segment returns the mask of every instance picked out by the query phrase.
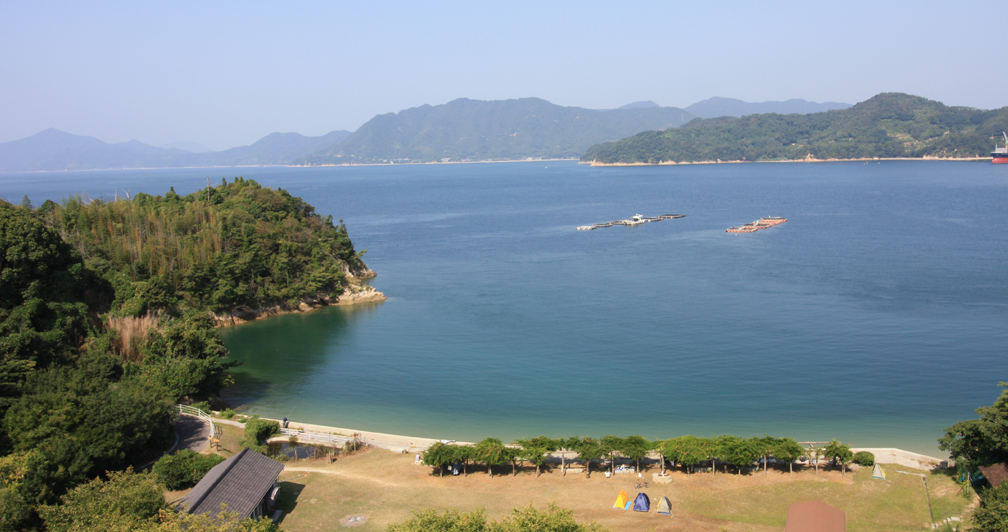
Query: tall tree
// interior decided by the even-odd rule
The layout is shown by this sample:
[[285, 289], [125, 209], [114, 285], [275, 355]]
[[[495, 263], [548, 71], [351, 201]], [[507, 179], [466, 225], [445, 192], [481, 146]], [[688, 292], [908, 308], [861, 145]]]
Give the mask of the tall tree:
[[[979, 407], [975, 412], [979, 415], [979, 419], [966, 420], [955, 423], [952, 427], [945, 429], [946, 433], [939, 441], [939, 448], [944, 451], [948, 451], [954, 460], [967, 462], [974, 466], [980, 466], [1008, 462], [1008, 389], [1005, 389], [991, 406]], [[1008, 382], [1000, 382], [999, 386], [1008, 388]]]
[[473, 449], [475, 460], [484, 462], [487, 466], [488, 475], [492, 478], [492, 467], [496, 465], [502, 465], [508, 462], [509, 458], [507, 448], [503, 445], [502, 441], [496, 438], [486, 438], [476, 444]]
[[655, 445], [641, 435], [631, 435], [623, 439], [623, 446], [620, 452], [625, 456], [635, 461], [636, 469], [639, 473], [641, 470], [640, 462]]
[[787, 461], [789, 466], [789, 473], [793, 478], [793, 462], [803, 455], [806, 450], [792, 438], [779, 438], [772, 452], [776, 459]]
[[532, 462], [536, 467], [536, 479], [540, 475], [541, 467], [546, 459], [546, 453], [556, 451], [560, 445], [560, 441], [555, 439], [542, 436], [538, 436], [533, 438], [519, 439], [514, 442], [521, 447], [521, 457], [525, 460]]
[[601, 452], [609, 457], [609, 464], [610, 474], [614, 473], [616, 455], [621, 452], [625, 445], [625, 439], [612, 435], [605, 435], [599, 442]]
[[590, 437], [585, 437], [579, 441], [574, 449], [578, 454], [578, 458], [585, 462], [586, 474], [586, 478], [590, 478], [590, 466], [592, 461], [602, 458], [605, 454], [601, 443], [597, 440]]
[[834, 439], [822, 450], [825, 457], [833, 461], [835, 465], [839, 465], [842, 470], [842, 475], [845, 475], [846, 467], [853, 457], [853, 454], [849, 446], [841, 443]]
[[706, 448], [709, 446], [709, 440], [688, 435], [670, 439], [663, 442], [663, 450], [666, 456], [677, 464], [681, 465], [687, 473], [689, 475], [696, 464], [706, 459], [710, 459]]

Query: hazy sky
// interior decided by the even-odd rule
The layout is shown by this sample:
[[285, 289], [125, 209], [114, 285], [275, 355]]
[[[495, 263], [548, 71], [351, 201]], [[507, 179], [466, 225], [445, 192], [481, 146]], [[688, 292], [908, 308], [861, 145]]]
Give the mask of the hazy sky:
[[1008, 104], [1004, 2], [889, 2], [884, 0], [829, 2], [588, 2], [401, 2], [14, 2], [0, 0], [0, 143], [25, 137], [51, 127], [112, 142], [135, 139], [155, 145], [194, 140], [213, 150], [248, 144], [275, 130], [317, 136], [336, 129], [354, 130], [376, 114], [463, 97], [488, 100], [536, 96], [567, 107], [609, 108], [644, 99], [680, 108], [715, 95], [757, 101], [793, 99], [855, 103], [885, 91], [907, 92], [952, 104], [994, 109]]

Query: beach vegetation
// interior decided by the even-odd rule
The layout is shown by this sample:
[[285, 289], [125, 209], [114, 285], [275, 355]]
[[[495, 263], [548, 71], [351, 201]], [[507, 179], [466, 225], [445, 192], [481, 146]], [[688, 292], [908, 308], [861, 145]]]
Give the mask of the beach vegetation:
[[632, 435], [623, 439], [620, 449], [621, 454], [635, 462], [636, 470], [640, 472], [640, 462], [654, 448], [654, 443], [639, 435]]
[[775, 438], [775, 445], [773, 451], [773, 456], [779, 461], [787, 462], [789, 466], [789, 473], [792, 477], [794, 472], [793, 467], [794, 461], [799, 459], [806, 451], [795, 439], [786, 437], [784, 438]]
[[716, 446], [717, 450], [718, 458], [729, 464], [736, 469], [737, 474], [741, 475], [742, 469], [746, 466], [752, 465], [760, 455], [760, 449], [758, 445], [758, 439], [752, 438], [744, 438], [728, 435], [722, 435], [717, 438]]
[[685, 435], [663, 441], [662, 445], [662, 449], [666, 457], [682, 467], [687, 474], [691, 474], [695, 465], [709, 458], [704, 448], [706, 442], [704, 439], [689, 435]]
[[599, 440], [600, 449], [603, 455], [608, 457], [610, 473], [614, 472], [615, 464], [617, 455], [622, 453], [625, 446], [625, 439], [612, 435], [607, 435]]
[[520, 456], [523, 460], [528, 461], [534, 464], [536, 468], [536, 477], [540, 476], [541, 468], [547, 458], [547, 453], [556, 451], [560, 448], [562, 441], [544, 436], [538, 436], [533, 438], [519, 439], [514, 442], [520, 449]]
[[852, 462], [860, 466], [867, 467], [872, 467], [875, 462], [875, 457], [873, 453], [866, 451], [859, 451], [852, 456]]
[[835, 466], [839, 466], [842, 470], [842, 474], [846, 475], [846, 466], [853, 459], [853, 454], [849, 446], [836, 440], [832, 440], [823, 448], [822, 455], [833, 462]]
[[605, 456], [606, 452], [600, 440], [589, 437], [584, 437], [575, 442], [572, 442], [572, 450], [576, 452], [578, 459], [584, 462], [586, 478], [590, 478], [590, 469], [592, 461], [599, 460]]
[[442, 442], [435, 442], [424, 451], [421, 455], [422, 462], [426, 465], [431, 466], [438, 472], [439, 476], [443, 475], [444, 467], [448, 465], [452, 462], [453, 457], [450, 450], [448, 449], [449, 445]]
[[507, 463], [511, 460], [511, 452], [499, 439], [487, 437], [474, 445], [473, 450], [473, 457], [475, 461], [482, 462], [487, 466], [488, 476], [493, 477], [493, 466], [503, 465]]

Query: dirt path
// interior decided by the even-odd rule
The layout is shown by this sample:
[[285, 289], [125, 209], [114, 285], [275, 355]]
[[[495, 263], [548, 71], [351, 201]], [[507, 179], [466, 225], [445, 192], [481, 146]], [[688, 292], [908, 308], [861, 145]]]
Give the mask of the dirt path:
[[295, 467], [285, 467], [284, 472], [297, 472], [316, 473], [344, 477], [373, 483], [388, 487], [402, 487], [401, 484], [394, 483], [364, 475], [354, 474], [342, 471], [317, 468]]

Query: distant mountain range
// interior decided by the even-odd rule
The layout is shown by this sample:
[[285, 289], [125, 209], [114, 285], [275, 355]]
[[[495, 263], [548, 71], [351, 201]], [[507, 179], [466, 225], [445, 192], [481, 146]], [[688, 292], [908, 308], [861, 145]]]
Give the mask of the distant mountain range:
[[54, 129], [48, 129], [30, 137], [0, 144], [0, 171], [12, 172], [23, 171], [48, 171], [137, 168], [237, 166], [252, 165], [285, 165], [296, 157], [319, 150], [340, 142], [351, 134], [347, 131], [334, 131], [320, 137], [308, 137], [295, 133], [273, 133], [250, 145], [217, 152], [194, 153], [174, 148], [160, 148], [134, 141], [111, 144], [92, 137], [74, 135]]
[[647, 129], [676, 127], [693, 119], [693, 115], [679, 108], [665, 107], [650, 107], [608, 110], [597, 110], [559, 106], [538, 98], [524, 98], [515, 100], [487, 101], [459, 99], [437, 106], [426, 105], [374, 117], [344, 141], [330, 148], [295, 160], [295, 164], [318, 165], [327, 164], [485, 160], [513, 160], [529, 158], [564, 158], [579, 157], [590, 145], [607, 140], [615, 140]]
[[217, 152], [206, 151], [196, 143], [176, 143], [160, 148], [133, 141], [112, 144], [93, 138], [49, 129], [28, 138], [0, 144], [0, 171], [49, 171], [136, 168], [268, 165], [311, 165], [501, 160], [578, 157], [595, 144], [621, 139], [644, 131], [673, 129], [698, 117], [727, 115], [771, 109], [784, 113], [800, 113], [846, 105], [800, 101], [750, 103], [724, 98], [712, 98], [683, 109], [661, 106], [652, 101], [635, 102], [616, 109], [598, 110], [559, 106], [538, 98], [489, 101], [460, 99], [436, 106], [427, 105], [374, 117], [354, 132], [336, 131], [313, 138], [294, 133], [273, 133], [250, 145]]
[[686, 107], [685, 110], [700, 118], [714, 118], [724, 116], [738, 117], [755, 114], [775, 113], [782, 114], [808, 114], [850, 108], [850, 104], [834, 102], [817, 103], [799, 99], [792, 99], [784, 101], [769, 101], [757, 103], [751, 103], [736, 99], [719, 97], [713, 97]]
[[854, 159], [873, 158], [965, 158], [986, 157], [1008, 126], [1008, 107], [992, 110], [948, 106], [921, 97], [898, 93], [883, 93], [846, 109], [801, 115], [772, 113], [696, 120], [678, 128], [645, 132], [614, 142], [599, 144], [589, 149], [581, 160], [597, 164], [650, 164], [692, 162]]

